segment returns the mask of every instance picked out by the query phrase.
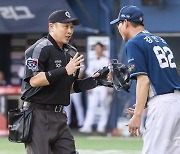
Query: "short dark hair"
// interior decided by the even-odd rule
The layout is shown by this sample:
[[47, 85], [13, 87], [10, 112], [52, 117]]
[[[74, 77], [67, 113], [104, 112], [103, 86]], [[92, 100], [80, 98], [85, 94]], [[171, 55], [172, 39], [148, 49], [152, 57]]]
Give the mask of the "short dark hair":
[[94, 46], [98, 45], [102, 47], [103, 49], [104, 47], [104, 46], [101, 42], [97, 42]]
[[144, 24], [142, 23], [129, 21], [133, 27], [136, 27], [142, 25], [140, 26], [144, 26]]

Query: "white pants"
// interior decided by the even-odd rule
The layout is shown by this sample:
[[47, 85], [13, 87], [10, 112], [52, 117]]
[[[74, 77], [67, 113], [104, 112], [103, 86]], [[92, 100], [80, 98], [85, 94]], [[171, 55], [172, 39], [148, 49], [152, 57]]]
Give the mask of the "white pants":
[[78, 126], [82, 126], [84, 122], [84, 111], [82, 101], [81, 94], [83, 93], [73, 93], [72, 95], [71, 93], [70, 99], [71, 97], [71, 101], [70, 105], [65, 108], [65, 109], [67, 113], [68, 120], [68, 124], [72, 123], [71, 122], [71, 115], [72, 105], [71, 103], [73, 102], [75, 108], [76, 114], [78, 125]]
[[145, 127], [145, 131], [143, 135], [144, 144], [143, 147], [143, 154], [180, 154], [180, 92], [178, 91], [179, 92], [172, 93], [156, 96], [153, 98], [148, 102], [148, 106], [147, 119]]
[[[91, 129], [95, 119], [95, 117], [97, 114], [98, 113], [100, 117], [98, 122], [97, 125], [97, 131], [100, 132], [104, 132], [107, 122], [109, 114], [109, 107], [108, 103], [104, 103], [107, 101], [105, 101], [107, 97], [107, 88], [103, 87], [96, 87], [95, 89], [91, 90], [91, 92], [92, 93], [88, 94], [88, 104], [87, 111], [83, 128], [87, 129]], [[100, 110], [96, 110], [98, 109], [98, 105]]]

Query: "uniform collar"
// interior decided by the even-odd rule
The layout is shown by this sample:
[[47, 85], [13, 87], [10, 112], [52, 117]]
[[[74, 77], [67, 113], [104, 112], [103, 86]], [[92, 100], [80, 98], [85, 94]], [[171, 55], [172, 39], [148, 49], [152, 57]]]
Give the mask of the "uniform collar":
[[61, 49], [56, 42], [53, 37], [49, 34], [48, 33], [47, 39], [53, 44], [56, 49], [63, 51], [63, 50], [66, 45], [63, 45], [63, 48]]

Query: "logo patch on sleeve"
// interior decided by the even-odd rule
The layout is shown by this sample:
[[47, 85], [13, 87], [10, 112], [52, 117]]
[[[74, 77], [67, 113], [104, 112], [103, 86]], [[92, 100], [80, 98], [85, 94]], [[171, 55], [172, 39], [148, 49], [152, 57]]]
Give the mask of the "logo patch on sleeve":
[[26, 65], [28, 68], [29, 69], [33, 71], [37, 71], [38, 69], [38, 59], [34, 59], [30, 57], [26, 60]]
[[129, 68], [128, 68], [130, 72], [134, 70], [135, 66], [135, 64], [131, 64]]

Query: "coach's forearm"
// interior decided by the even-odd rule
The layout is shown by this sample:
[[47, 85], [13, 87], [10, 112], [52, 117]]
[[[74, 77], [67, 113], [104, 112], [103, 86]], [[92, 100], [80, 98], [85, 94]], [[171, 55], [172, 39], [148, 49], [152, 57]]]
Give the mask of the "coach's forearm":
[[149, 88], [149, 80], [148, 76], [144, 75], [141, 75], [137, 77], [136, 93], [136, 104], [134, 114], [135, 116], [139, 116], [139, 117], [141, 116], [144, 109], [145, 105], [147, 101], [148, 94]]

